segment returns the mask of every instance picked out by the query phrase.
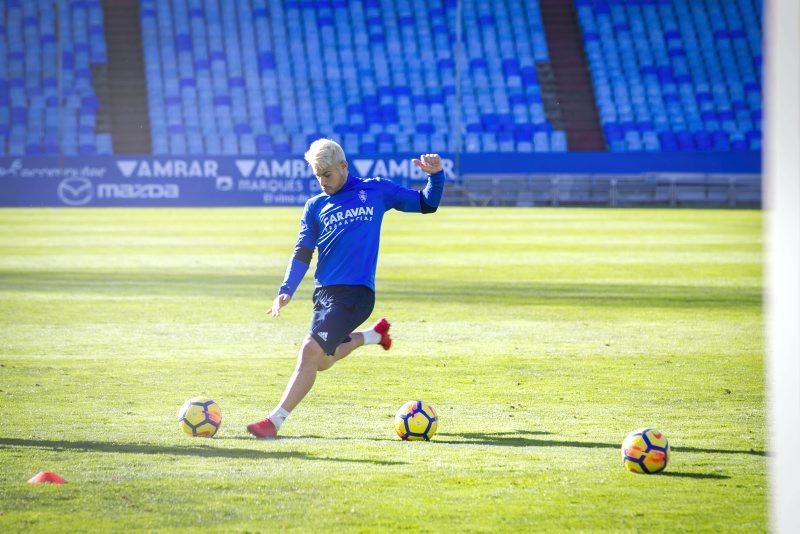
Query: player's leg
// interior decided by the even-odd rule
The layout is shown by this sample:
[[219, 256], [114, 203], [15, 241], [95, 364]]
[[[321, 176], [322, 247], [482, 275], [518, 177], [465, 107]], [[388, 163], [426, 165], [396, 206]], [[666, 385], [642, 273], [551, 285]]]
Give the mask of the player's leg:
[[290, 412], [297, 406], [313, 387], [318, 371], [327, 369], [329, 366], [327, 361], [329, 357], [321, 346], [311, 336], [307, 336], [301, 347], [294, 372], [289, 380], [279, 403], [278, 407]]
[[249, 433], [259, 438], [273, 438], [291, 412], [311, 390], [315, 382], [317, 373], [330, 367], [330, 357], [315, 339], [309, 335], [304, 341], [300, 349], [295, 369], [286, 386], [280, 401], [274, 410], [264, 419], [246, 426]]
[[377, 323], [385, 334], [379, 334], [375, 331], [367, 331], [360, 333], [352, 333], [354, 328], [368, 318], [374, 307], [374, 294], [369, 288], [361, 286], [333, 286], [316, 289], [314, 296], [314, 312], [310, 331], [301, 348], [295, 370], [286, 387], [280, 402], [270, 415], [262, 421], [248, 425], [248, 431], [257, 437], [264, 438], [274, 437], [289, 414], [302, 400], [312, 388], [318, 372], [330, 368], [334, 363], [365, 343], [365, 339], [380, 337], [379, 343], [388, 336], [388, 321], [382, 320]]
[[330, 359], [330, 363], [329, 368], [334, 363], [344, 358], [358, 348], [364, 345], [364, 337], [362, 333], [358, 332], [352, 332], [347, 340], [338, 346], [334, 354]]
[[[342, 359], [358, 348], [364, 345], [379, 344], [387, 351], [391, 346], [391, 338], [389, 334], [390, 324], [386, 318], [382, 318], [371, 327], [365, 330], [351, 333], [337, 347], [330, 360], [330, 366]], [[374, 308], [375, 300], [374, 292], [368, 288], [361, 286], [354, 287], [348, 297], [348, 309], [352, 311], [348, 319], [352, 322], [348, 325], [352, 328], [361, 324], [370, 316]]]
[[356, 349], [364, 345], [375, 344], [380, 344], [386, 350], [390, 349], [392, 342], [391, 338], [389, 334], [390, 324], [386, 318], [382, 318], [367, 330], [351, 333], [348, 339], [343, 343], [338, 346], [332, 360], [331, 365], [347, 356]]

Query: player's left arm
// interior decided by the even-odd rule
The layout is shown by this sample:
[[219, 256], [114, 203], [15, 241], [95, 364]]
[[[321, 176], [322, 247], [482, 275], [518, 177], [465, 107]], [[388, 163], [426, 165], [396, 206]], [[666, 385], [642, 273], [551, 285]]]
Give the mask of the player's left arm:
[[437, 154], [424, 154], [418, 159], [413, 159], [412, 163], [428, 174], [428, 181], [425, 187], [419, 192], [397, 186], [390, 206], [400, 211], [409, 212], [433, 213], [438, 209], [443, 193], [445, 178], [441, 157]]

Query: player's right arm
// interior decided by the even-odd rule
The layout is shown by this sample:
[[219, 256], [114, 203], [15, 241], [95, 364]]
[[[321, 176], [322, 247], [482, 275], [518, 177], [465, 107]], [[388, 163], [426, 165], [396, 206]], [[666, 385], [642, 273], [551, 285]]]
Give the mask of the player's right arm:
[[283, 282], [272, 304], [271, 311], [272, 316], [278, 316], [282, 307], [289, 304], [294, 293], [304, 277], [309, 267], [318, 238], [318, 226], [309, 200], [305, 205], [296, 246], [292, 257], [286, 269]]

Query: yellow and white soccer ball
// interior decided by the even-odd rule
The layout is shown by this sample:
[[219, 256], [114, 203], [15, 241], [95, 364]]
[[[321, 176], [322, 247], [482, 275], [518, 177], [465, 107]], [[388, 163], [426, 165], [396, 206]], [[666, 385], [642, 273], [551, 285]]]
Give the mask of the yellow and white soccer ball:
[[623, 466], [630, 472], [645, 474], [655, 474], [664, 470], [667, 466], [670, 459], [670, 448], [668, 440], [664, 434], [654, 429], [644, 428], [631, 432], [622, 443], [622, 452]]
[[399, 408], [394, 419], [395, 430], [401, 439], [410, 441], [421, 440], [429, 441], [437, 431], [438, 427], [438, 416], [433, 407], [429, 404], [419, 400], [408, 401]]
[[178, 412], [178, 422], [181, 429], [187, 434], [194, 437], [213, 437], [217, 432], [221, 424], [221, 410], [218, 404], [214, 401], [210, 399], [201, 397], [196, 397], [188, 400], [182, 405]]

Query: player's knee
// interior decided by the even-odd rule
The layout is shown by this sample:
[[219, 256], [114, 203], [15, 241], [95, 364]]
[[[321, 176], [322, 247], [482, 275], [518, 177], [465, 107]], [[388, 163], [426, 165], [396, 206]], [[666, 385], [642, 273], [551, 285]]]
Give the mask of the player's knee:
[[317, 341], [312, 338], [308, 337], [303, 344], [300, 352], [298, 364], [299, 367], [307, 367], [314, 368], [318, 370], [325, 370], [331, 366], [327, 363], [328, 357]]
[[333, 356], [330, 356], [324, 353], [323, 358], [318, 367], [318, 371], [324, 371], [329, 369], [332, 367], [336, 360]]

